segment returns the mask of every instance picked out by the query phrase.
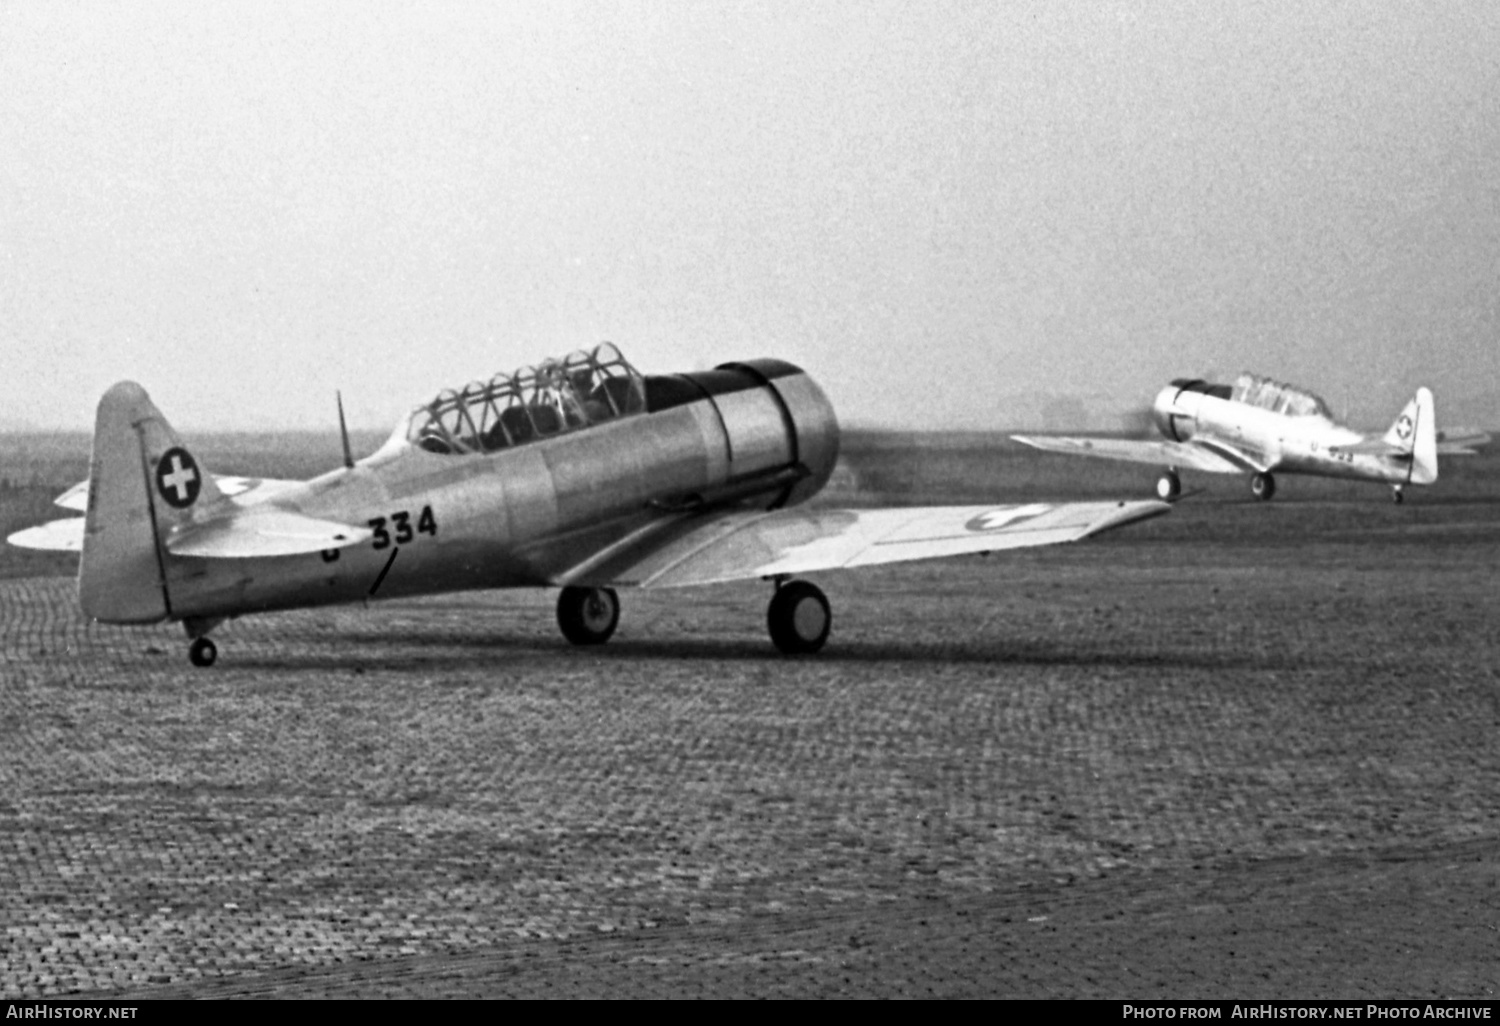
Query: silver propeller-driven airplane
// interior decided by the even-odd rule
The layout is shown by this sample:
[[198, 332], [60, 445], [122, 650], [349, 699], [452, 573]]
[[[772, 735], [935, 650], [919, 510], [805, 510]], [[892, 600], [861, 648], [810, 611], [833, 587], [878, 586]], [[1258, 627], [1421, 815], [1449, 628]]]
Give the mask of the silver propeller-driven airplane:
[[13, 534], [13, 545], [81, 551], [78, 590], [83, 613], [101, 622], [132, 624], [181, 621], [191, 639], [191, 662], [210, 666], [218, 653], [208, 633], [223, 620], [246, 613], [474, 588], [559, 587], [557, 619], [566, 639], [581, 645], [604, 643], [619, 621], [618, 587], [665, 588], [762, 577], [776, 583], [767, 614], [770, 638], [783, 653], [812, 653], [822, 648], [832, 623], [828, 600], [816, 586], [791, 576], [808, 572], [1066, 542], [1163, 513], [1170, 507], [1155, 501], [877, 509], [797, 509], [831, 477], [839, 447], [839, 427], [826, 395], [804, 371], [777, 359], [752, 360], [698, 373], [642, 376], [608, 343], [441, 395], [409, 414], [379, 450], [356, 463], [344, 432], [344, 466], [307, 482], [215, 477], [186, 448], [138, 384], [123, 381], [106, 392], [98, 407], [89, 480], [58, 497], [58, 503], [86, 514]]
[[1385, 482], [1392, 487], [1394, 502], [1402, 502], [1406, 484], [1432, 484], [1438, 477], [1438, 454], [1468, 454], [1491, 438], [1482, 431], [1446, 436], [1436, 430], [1433, 395], [1422, 387], [1383, 435], [1361, 433], [1337, 423], [1325, 401], [1308, 391], [1264, 377], [1242, 373], [1232, 385], [1177, 378], [1154, 398], [1152, 417], [1165, 440], [1138, 440], [1097, 437], [1012, 436], [1015, 440], [1043, 450], [1152, 464], [1166, 468], [1155, 486], [1159, 498], [1172, 502], [1182, 494], [1179, 467], [1217, 473], [1249, 473], [1252, 495], [1266, 501], [1274, 496], [1277, 472]]

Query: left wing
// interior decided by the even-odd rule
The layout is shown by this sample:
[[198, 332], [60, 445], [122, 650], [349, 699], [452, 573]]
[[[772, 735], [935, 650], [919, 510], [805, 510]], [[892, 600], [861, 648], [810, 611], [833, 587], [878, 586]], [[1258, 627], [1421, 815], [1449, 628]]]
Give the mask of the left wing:
[[1023, 505], [829, 510], [728, 511], [684, 518], [606, 555], [588, 561], [552, 579], [557, 585], [628, 585], [646, 588], [678, 587], [1053, 544], [1075, 540], [1168, 512], [1172, 506], [1161, 501], [1137, 501]]
[[1166, 440], [1142, 440], [1095, 437], [1036, 436], [1013, 435], [1013, 440], [1040, 450], [1076, 455], [1082, 455], [1162, 466], [1173, 466], [1217, 473], [1238, 473], [1254, 464], [1248, 457], [1223, 445], [1207, 448], [1196, 439], [1188, 444]]

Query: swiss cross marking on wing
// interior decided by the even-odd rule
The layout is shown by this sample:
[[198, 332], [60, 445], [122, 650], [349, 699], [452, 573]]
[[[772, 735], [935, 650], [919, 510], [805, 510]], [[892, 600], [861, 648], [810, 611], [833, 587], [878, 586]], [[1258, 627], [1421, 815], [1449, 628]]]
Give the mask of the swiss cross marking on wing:
[[189, 507], [196, 499], [201, 489], [201, 475], [191, 455], [182, 447], [173, 447], [165, 452], [156, 465], [155, 478], [158, 492], [169, 505], [179, 509]]
[[977, 533], [998, 530], [1036, 517], [1050, 510], [1050, 506], [1043, 504], [1030, 505], [998, 508], [984, 512], [968, 520], [965, 525], [966, 530]]

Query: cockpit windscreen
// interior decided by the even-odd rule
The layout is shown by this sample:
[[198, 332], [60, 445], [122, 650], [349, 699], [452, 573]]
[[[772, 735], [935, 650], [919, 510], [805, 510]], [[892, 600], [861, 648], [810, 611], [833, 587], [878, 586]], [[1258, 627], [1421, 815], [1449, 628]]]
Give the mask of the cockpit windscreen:
[[589, 351], [577, 351], [560, 360], [547, 360], [511, 374], [498, 374], [486, 382], [474, 382], [460, 390], [445, 390], [430, 403], [413, 412], [407, 427], [407, 440], [429, 453], [448, 455], [491, 452], [645, 411], [644, 380], [611, 343], [604, 343]]
[[1236, 378], [1232, 397], [1237, 401], [1288, 416], [1303, 417], [1319, 417], [1332, 421], [1334, 416], [1325, 401], [1315, 394], [1290, 384], [1247, 373]]

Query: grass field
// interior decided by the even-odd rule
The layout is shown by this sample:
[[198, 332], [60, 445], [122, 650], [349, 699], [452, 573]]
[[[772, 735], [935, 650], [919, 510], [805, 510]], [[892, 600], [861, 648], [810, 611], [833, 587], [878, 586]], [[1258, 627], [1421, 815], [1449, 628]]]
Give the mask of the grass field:
[[[763, 584], [625, 595], [620, 634], [601, 650], [572, 649], [558, 636], [549, 594], [488, 592], [244, 618], [219, 629], [220, 663], [206, 673], [188, 666], [180, 627], [112, 628], [80, 622], [70, 581], [8, 569], [0, 598], [0, 994], [434, 996], [866, 996], [1494, 998], [1500, 987], [1500, 588], [1500, 462], [1489, 456], [1445, 462], [1443, 480], [1394, 507], [1384, 488], [1286, 478], [1275, 502], [1256, 504], [1239, 478], [1186, 477], [1198, 493], [1167, 516], [1074, 546], [817, 575], [834, 605], [834, 635], [818, 658], [785, 660], [765, 640]], [[854, 436], [831, 501], [981, 502], [1148, 494], [1151, 469], [1053, 457], [972, 435], [916, 440]], [[199, 449], [220, 472], [297, 476], [335, 463], [326, 440]], [[81, 479], [81, 453], [62, 445], [5, 462], [7, 518]]]

